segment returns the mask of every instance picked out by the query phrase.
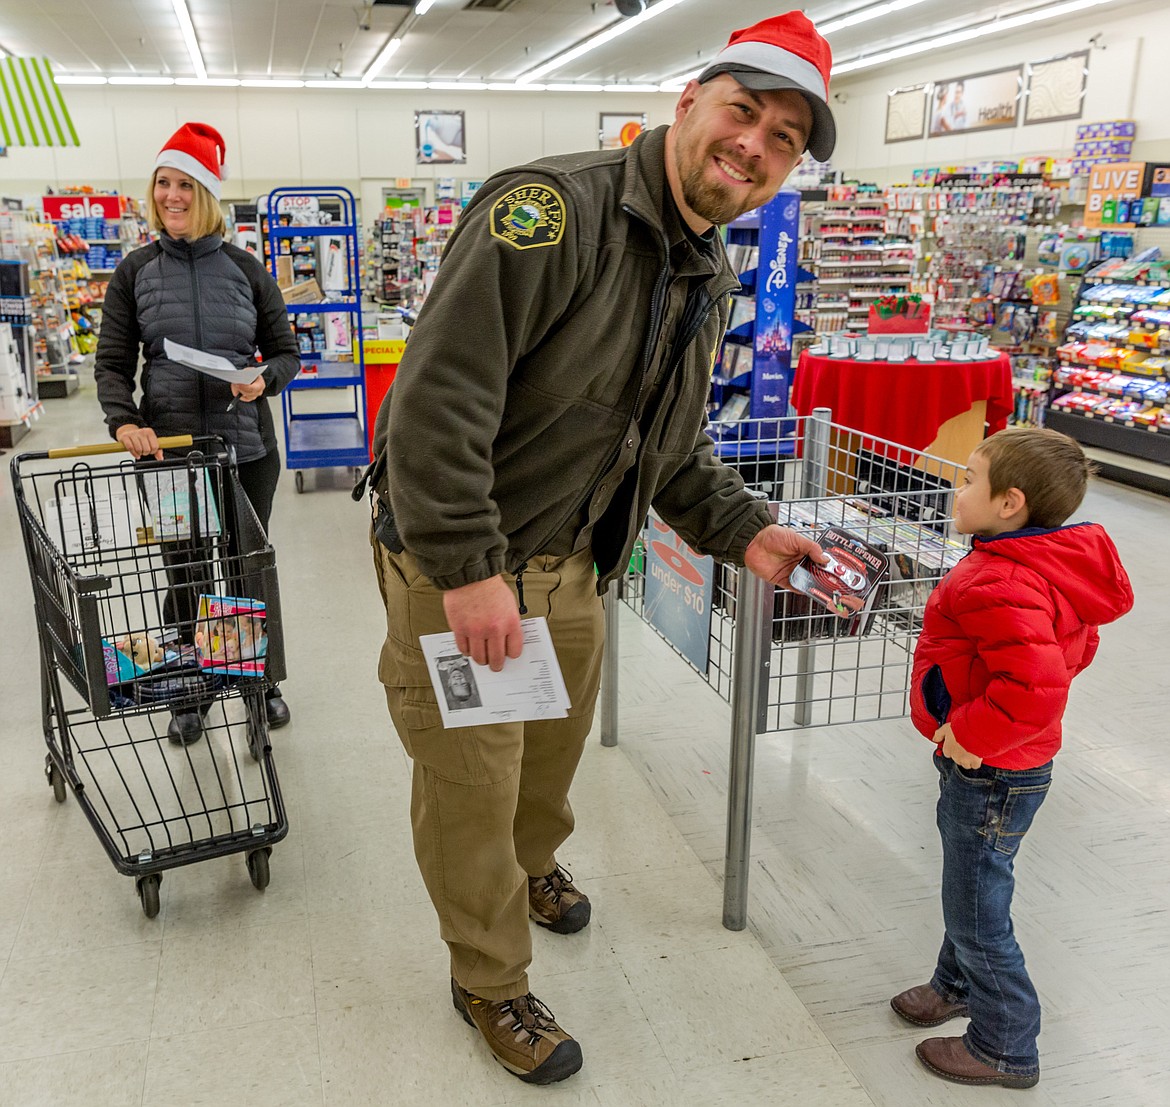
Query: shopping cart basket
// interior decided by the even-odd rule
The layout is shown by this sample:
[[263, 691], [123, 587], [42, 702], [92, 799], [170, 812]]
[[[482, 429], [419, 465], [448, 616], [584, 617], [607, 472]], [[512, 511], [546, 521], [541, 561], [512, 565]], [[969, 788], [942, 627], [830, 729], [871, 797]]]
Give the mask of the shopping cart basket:
[[[59, 803], [72, 791], [118, 872], [133, 876], [145, 915], [156, 917], [163, 870], [242, 851], [255, 888], [268, 886], [270, 848], [287, 834], [288, 826], [269, 741], [265, 708], [266, 691], [286, 674], [274, 553], [240, 484], [232, 451], [221, 439], [181, 437], [161, 440], [166, 460], [95, 462], [94, 456], [125, 452], [115, 443], [19, 454], [10, 468], [31, 577], [38, 630], [47, 778]], [[187, 746], [167, 739], [171, 714], [196, 712], [203, 717], [203, 737]]]

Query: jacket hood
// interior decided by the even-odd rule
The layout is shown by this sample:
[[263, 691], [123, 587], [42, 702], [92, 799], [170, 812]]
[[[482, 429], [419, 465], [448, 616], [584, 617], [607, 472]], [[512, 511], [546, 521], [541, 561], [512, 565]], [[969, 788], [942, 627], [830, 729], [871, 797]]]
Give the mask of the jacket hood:
[[1134, 600], [1131, 584], [1112, 541], [1100, 524], [1080, 523], [1054, 529], [1028, 528], [988, 538], [975, 537], [975, 548], [989, 555], [1001, 557], [1032, 569], [1065, 597], [1079, 618], [1088, 625], [1102, 625], [1116, 620], [1132, 608]]

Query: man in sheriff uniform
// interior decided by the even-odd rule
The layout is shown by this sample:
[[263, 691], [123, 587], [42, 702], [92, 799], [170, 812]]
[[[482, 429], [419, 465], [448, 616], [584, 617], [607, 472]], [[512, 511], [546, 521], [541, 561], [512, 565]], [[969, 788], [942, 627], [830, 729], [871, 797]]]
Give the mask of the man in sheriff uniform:
[[[717, 460], [703, 427], [711, 367], [727, 323], [729, 293], [738, 286], [715, 228], [770, 200], [808, 149], [819, 161], [830, 157], [836, 137], [827, 97], [830, 47], [801, 13], [793, 11], [740, 31], [680, 96], [673, 124], [642, 135], [627, 149], [550, 157], [497, 174], [482, 185], [453, 234], [376, 426], [374, 558], [388, 624], [378, 670], [397, 732], [414, 763], [412, 809], [415, 854], [450, 950], [453, 1006], [485, 1039], [496, 1059], [524, 1081], [546, 1085], [580, 1069], [582, 1049], [529, 991], [530, 921], [565, 935], [589, 924], [590, 902], [556, 858], [575, 825], [567, 795], [593, 718], [604, 641], [600, 592], [622, 572], [650, 506], [696, 550], [747, 568], [781, 586], [804, 554], [825, 560], [817, 545], [776, 524], [734, 471]], [[444, 729], [419, 643], [420, 635], [451, 630], [462, 653], [496, 670], [521, 653], [521, 614], [547, 618], [572, 705], [567, 719]]]

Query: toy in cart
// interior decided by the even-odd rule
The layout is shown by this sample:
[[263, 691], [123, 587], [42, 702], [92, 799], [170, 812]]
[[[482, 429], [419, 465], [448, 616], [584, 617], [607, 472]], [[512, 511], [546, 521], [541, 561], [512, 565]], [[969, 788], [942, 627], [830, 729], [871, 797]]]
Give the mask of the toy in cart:
[[266, 606], [262, 601], [247, 598], [204, 595], [200, 597], [194, 638], [197, 657], [202, 670], [236, 676], [263, 676], [267, 649]]
[[813, 598], [832, 613], [843, 617], [855, 615], [873, 603], [876, 586], [889, 572], [889, 557], [885, 552], [848, 531], [832, 526], [820, 532], [815, 539], [829, 559], [823, 566], [806, 557], [792, 570], [790, 581], [792, 588]]

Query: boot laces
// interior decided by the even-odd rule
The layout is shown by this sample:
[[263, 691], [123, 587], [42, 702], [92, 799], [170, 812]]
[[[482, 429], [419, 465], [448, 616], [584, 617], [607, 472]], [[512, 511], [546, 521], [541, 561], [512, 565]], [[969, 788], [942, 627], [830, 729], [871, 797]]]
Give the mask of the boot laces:
[[538, 999], [531, 992], [523, 996], [501, 1003], [501, 1012], [514, 1018], [511, 1030], [520, 1041], [526, 1033], [530, 1045], [537, 1045], [541, 1039], [542, 1033], [558, 1030], [553, 1013]]
[[559, 903], [562, 894], [572, 886], [573, 877], [571, 873], [558, 864], [554, 870], [544, 878], [545, 887], [554, 904]]

